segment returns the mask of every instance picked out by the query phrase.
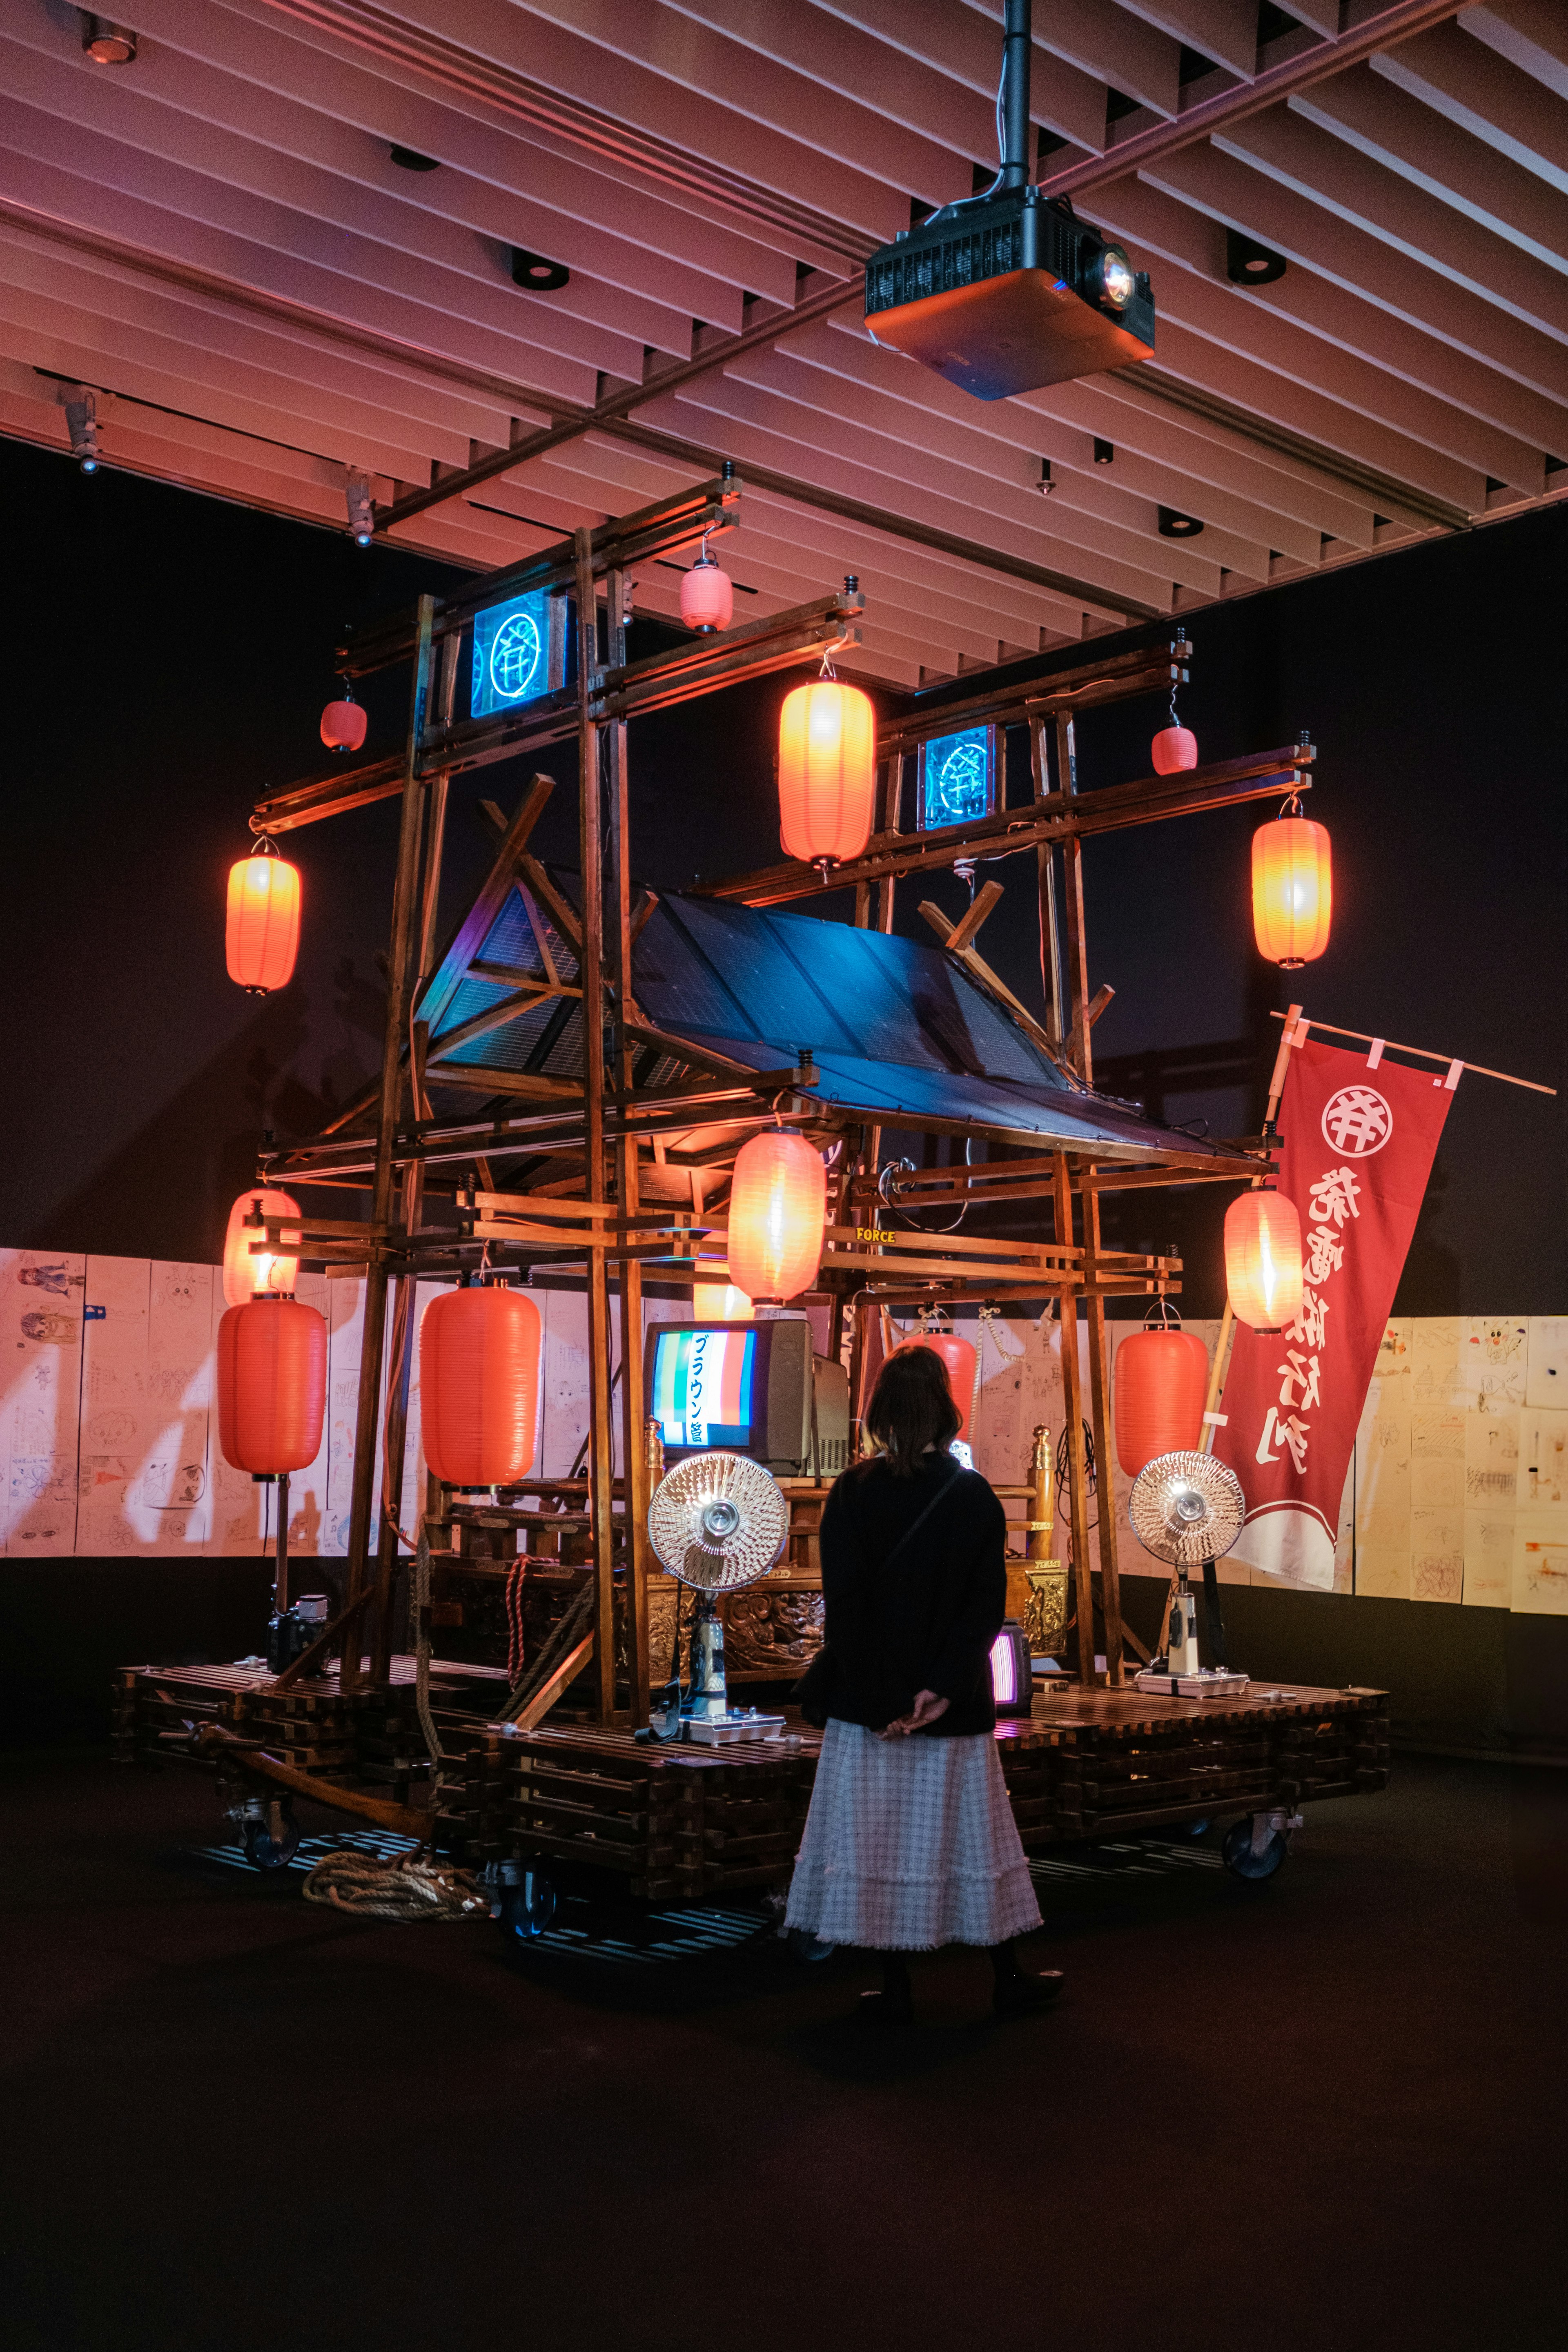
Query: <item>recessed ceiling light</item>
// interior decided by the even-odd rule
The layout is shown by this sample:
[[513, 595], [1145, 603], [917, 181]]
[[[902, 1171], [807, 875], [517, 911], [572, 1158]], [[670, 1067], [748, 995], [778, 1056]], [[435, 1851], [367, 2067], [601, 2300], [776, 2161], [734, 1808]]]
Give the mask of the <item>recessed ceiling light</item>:
[[510, 274], [515, 284], [525, 290], [542, 292], [560, 290], [570, 282], [569, 267], [526, 249], [512, 247], [510, 255]]
[[1288, 265], [1285, 258], [1235, 228], [1226, 228], [1226, 272], [1231, 282], [1243, 285], [1261, 285], [1276, 282], [1286, 274]]
[[431, 172], [440, 167], [438, 162], [405, 146], [394, 144], [389, 148], [390, 160], [401, 168], [418, 173]]
[[101, 16], [84, 11], [79, 11], [83, 51], [95, 61], [104, 65], [121, 65], [134, 61], [138, 51], [138, 35]]
[[1158, 529], [1161, 535], [1170, 538], [1184, 538], [1200, 535], [1205, 527], [1202, 520], [1163, 505], [1158, 508]]

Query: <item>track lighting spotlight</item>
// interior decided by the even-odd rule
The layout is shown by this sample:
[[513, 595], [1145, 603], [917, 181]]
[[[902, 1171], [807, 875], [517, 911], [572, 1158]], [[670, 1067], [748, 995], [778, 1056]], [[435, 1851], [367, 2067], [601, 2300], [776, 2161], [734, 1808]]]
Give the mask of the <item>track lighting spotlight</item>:
[[135, 61], [138, 50], [138, 34], [87, 11], [79, 11], [83, 52], [96, 62], [105, 65], [121, 65]]
[[371, 544], [374, 536], [374, 515], [368, 479], [362, 472], [350, 472], [346, 485], [346, 500], [349, 530], [356, 543], [363, 547]]
[[1036, 486], [1042, 495], [1050, 495], [1056, 488], [1052, 474], [1051, 461], [1047, 458], [1042, 458], [1040, 462], [1040, 478]]
[[1100, 436], [1095, 436], [1093, 442], [1093, 461], [1098, 466], [1109, 466], [1114, 461], [1115, 452], [1114, 446], [1110, 440]]
[[96, 472], [99, 463], [97, 434], [96, 396], [92, 390], [79, 387], [77, 397], [63, 403], [69, 435], [71, 454], [76, 457], [84, 475]]

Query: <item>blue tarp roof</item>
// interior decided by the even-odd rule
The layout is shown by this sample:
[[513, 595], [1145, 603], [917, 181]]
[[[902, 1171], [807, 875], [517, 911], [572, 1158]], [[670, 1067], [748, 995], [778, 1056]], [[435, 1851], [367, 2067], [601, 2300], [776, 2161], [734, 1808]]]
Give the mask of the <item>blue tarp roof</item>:
[[[634, 985], [638, 1009], [653, 1027], [761, 1071], [791, 1067], [803, 1049], [813, 1052], [821, 1075], [815, 1098], [891, 1126], [961, 1126], [1131, 1160], [1216, 1154], [1220, 1148], [1156, 1126], [1072, 1080], [978, 980], [939, 946], [791, 912], [674, 893], [661, 898], [635, 944]], [[533, 1007], [457, 1050], [465, 1066], [576, 1076], [582, 1069], [581, 1006], [574, 999]], [[543, 962], [521, 898], [513, 893], [498, 917], [475, 961], [542, 975]], [[510, 983], [468, 973], [431, 1043], [507, 996]], [[575, 979], [575, 960], [553, 927], [540, 919], [561, 977]], [[669, 1058], [642, 1077], [667, 1082], [676, 1072]], [[575, 876], [552, 877], [574, 898]]]

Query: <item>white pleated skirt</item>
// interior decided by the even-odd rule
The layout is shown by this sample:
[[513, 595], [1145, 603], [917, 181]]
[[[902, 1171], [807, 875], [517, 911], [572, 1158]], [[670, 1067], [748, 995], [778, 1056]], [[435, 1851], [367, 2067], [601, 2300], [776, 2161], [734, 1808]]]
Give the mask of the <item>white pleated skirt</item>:
[[882, 1949], [925, 1949], [953, 1942], [991, 1947], [1038, 1927], [1042, 1919], [1006, 1793], [994, 1740], [989, 1734], [881, 1739], [867, 1728], [833, 1718], [826, 1725], [806, 1823], [790, 1891], [785, 1922], [827, 1942]]

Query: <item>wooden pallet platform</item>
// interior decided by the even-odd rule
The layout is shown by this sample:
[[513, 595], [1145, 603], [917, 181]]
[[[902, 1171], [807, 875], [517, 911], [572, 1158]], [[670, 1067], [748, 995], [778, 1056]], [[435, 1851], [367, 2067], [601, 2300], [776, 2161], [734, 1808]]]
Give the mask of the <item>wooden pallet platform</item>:
[[[786, 1880], [800, 1841], [822, 1738], [793, 1722], [789, 1737], [713, 1748], [637, 1740], [629, 1732], [560, 1721], [523, 1733], [488, 1719], [506, 1676], [499, 1669], [437, 1662], [431, 1668], [432, 1713], [446, 1753], [437, 1832], [473, 1863], [514, 1858], [580, 1865], [613, 1874], [633, 1895], [666, 1901], [744, 1892]], [[1387, 1785], [1389, 1751], [1388, 1695], [1369, 1689], [1253, 1688], [1237, 1698], [1186, 1699], [1059, 1685], [1037, 1692], [1030, 1717], [1003, 1719], [994, 1733], [1009, 1799], [1026, 1851], [1371, 1792]], [[125, 1760], [192, 1759], [191, 1727], [208, 1721], [321, 1780], [326, 1802], [332, 1784], [416, 1804], [428, 1765], [414, 1707], [413, 1660], [396, 1659], [390, 1688], [340, 1690], [334, 1675], [277, 1694], [266, 1671], [244, 1666], [121, 1669], [115, 1698], [116, 1752]]]

